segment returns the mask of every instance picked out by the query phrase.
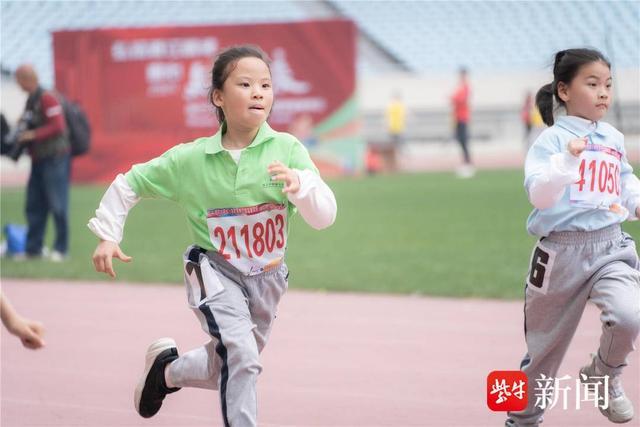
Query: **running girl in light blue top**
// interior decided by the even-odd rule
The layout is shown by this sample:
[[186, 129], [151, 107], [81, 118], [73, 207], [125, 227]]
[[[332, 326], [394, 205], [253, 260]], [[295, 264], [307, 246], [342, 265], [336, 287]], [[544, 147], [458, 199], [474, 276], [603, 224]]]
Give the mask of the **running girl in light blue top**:
[[[527, 221], [527, 231], [540, 238], [533, 251], [530, 270], [526, 282], [525, 311], [525, 334], [527, 353], [521, 363], [521, 369], [527, 374], [532, 391], [541, 375], [554, 379], [589, 299], [601, 310], [602, 331], [599, 347], [590, 364], [582, 368], [578, 374], [580, 382], [597, 384], [599, 410], [612, 422], [619, 423], [630, 421], [634, 414], [632, 402], [625, 394], [621, 382], [621, 373], [640, 330], [640, 263], [634, 241], [619, 225], [624, 221], [640, 218], [640, 183], [628, 162], [622, 134], [611, 125], [602, 121], [612, 101], [610, 64], [600, 52], [588, 49], [569, 49], [556, 53], [553, 82], [542, 87], [536, 97], [536, 103], [548, 128], [537, 139], [528, 152], [525, 167], [525, 188], [534, 209]], [[507, 426], [538, 426], [549, 402], [541, 402], [531, 393], [525, 411], [508, 413]], [[554, 100], [565, 109], [567, 114], [554, 119]]]

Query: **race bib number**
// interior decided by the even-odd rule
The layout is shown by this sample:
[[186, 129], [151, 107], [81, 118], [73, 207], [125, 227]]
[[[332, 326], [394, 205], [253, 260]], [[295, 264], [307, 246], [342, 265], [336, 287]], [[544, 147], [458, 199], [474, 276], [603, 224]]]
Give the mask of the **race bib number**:
[[609, 209], [612, 205], [620, 203], [621, 184], [620, 179], [621, 160], [622, 154], [615, 149], [597, 144], [588, 144], [581, 156], [581, 162], [579, 167], [580, 179], [570, 186], [570, 202], [573, 206], [591, 209]]
[[239, 208], [213, 209], [207, 211], [207, 221], [211, 241], [221, 255], [245, 275], [255, 275], [271, 269], [278, 265], [284, 256], [287, 237], [287, 213], [285, 204], [265, 203], [255, 206]]

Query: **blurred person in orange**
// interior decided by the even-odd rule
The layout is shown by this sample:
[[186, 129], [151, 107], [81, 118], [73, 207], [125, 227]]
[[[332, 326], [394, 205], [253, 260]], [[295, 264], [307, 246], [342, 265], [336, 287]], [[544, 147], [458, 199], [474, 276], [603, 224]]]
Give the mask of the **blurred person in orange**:
[[469, 98], [470, 96], [470, 86], [468, 82], [467, 69], [463, 66], [459, 71], [459, 82], [451, 98], [455, 123], [455, 136], [462, 149], [463, 155], [463, 165], [457, 171], [458, 176], [465, 178], [471, 178], [475, 173], [475, 169], [472, 164], [468, 147], [468, 125], [470, 118]]
[[527, 91], [520, 115], [521, 117], [521, 121], [524, 127], [524, 140], [527, 144], [528, 142], [532, 127], [532, 114], [534, 106], [534, 102], [533, 97], [531, 91]]
[[33, 349], [38, 349], [46, 345], [43, 339], [44, 329], [42, 323], [21, 316], [13, 307], [7, 298], [0, 291], [0, 316], [3, 324], [10, 333], [18, 337], [26, 348]]
[[374, 145], [368, 144], [366, 150], [365, 154], [365, 158], [366, 172], [370, 175], [374, 175], [381, 172], [383, 168], [382, 158], [379, 152]]
[[525, 96], [525, 100], [521, 112], [521, 118], [524, 128], [524, 136], [525, 148], [528, 149], [533, 141], [537, 138], [540, 133], [544, 128], [544, 124], [540, 112], [535, 104], [532, 93], [529, 90]]
[[314, 133], [314, 126], [313, 117], [308, 112], [297, 115], [288, 128], [288, 132], [296, 137], [308, 148], [312, 148], [316, 146], [318, 142], [318, 140]]
[[530, 115], [531, 119], [531, 130], [527, 142], [527, 150], [546, 127], [545, 123], [544, 123], [538, 107], [534, 104], [531, 111]]

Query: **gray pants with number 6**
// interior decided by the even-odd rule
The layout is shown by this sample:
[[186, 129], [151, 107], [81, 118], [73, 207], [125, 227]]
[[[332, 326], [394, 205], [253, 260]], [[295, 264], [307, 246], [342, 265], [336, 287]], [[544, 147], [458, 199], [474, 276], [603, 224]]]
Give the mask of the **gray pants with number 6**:
[[192, 387], [219, 390], [222, 416], [225, 426], [257, 426], [256, 380], [262, 369], [258, 356], [266, 344], [275, 316], [277, 306], [287, 287], [288, 270], [283, 262], [270, 271], [253, 276], [245, 276], [227, 262], [218, 253], [206, 252], [192, 245], [184, 254], [185, 282], [189, 304], [200, 321], [203, 329], [212, 337], [211, 341], [203, 346], [187, 352], [171, 363], [168, 369], [169, 380], [177, 387]]
[[[554, 379], [589, 299], [601, 310], [602, 331], [596, 362], [599, 371], [608, 376], [618, 375], [627, 363], [626, 357], [635, 349], [634, 343], [640, 330], [640, 263], [633, 238], [621, 231], [619, 224], [590, 232], [564, 232], [552, 233], [538, 242], [534, 251], [526, 288], [525, 305], [525, 337], [528, 349], [520, 368], [527, 374], [529, 381], [529, 397], [527, 409], [520, 412], [509, 412], [509, 418], [519, 426], [537, 426], [542, 420], [543, 410], [535, 395], [536, 380], [543, 374]], [[572, 379], [578, 378], [576, 373], [569, 373]]]

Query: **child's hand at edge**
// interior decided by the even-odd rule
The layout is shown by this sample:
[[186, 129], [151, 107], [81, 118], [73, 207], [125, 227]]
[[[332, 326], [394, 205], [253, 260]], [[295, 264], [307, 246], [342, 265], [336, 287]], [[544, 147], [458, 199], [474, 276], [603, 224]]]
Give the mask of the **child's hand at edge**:
[[112, 258], [117, 258], [124, 262], [128, 262], [133, 261], [131, 257], [123, 253], [118, 244], [114, 242], [105, 240], [101, 240], [94, 251], [93, 258], [94, 267], [97, 272], [104, 272], [113, 278], [117, 277], [113, 269]]
[[13, 307], [7, 298], [0, 292], [0, 317], [4, 325], [10, 333], [18, 337], [26, 348], [35, 349], [43, 347], [45, 343], [42, 337], [44, 333], [43, 323], [22, 317]]
[[295, 194], [300, 188], [300, 181], [297, 173], [280, 162], [278, 161], [273, 161], [268, 167], [268, 172], [272, 180], [284, 182], [284, 186], [282, 192]]
[[42, 338], [44, 331], [43, 324], [37, 321], [16, 316], [6, 325], [9, 332], [18, 337], [21, 341], [24, 347], [31, 349], [37, 349], [42, 347], [46, 344]]

